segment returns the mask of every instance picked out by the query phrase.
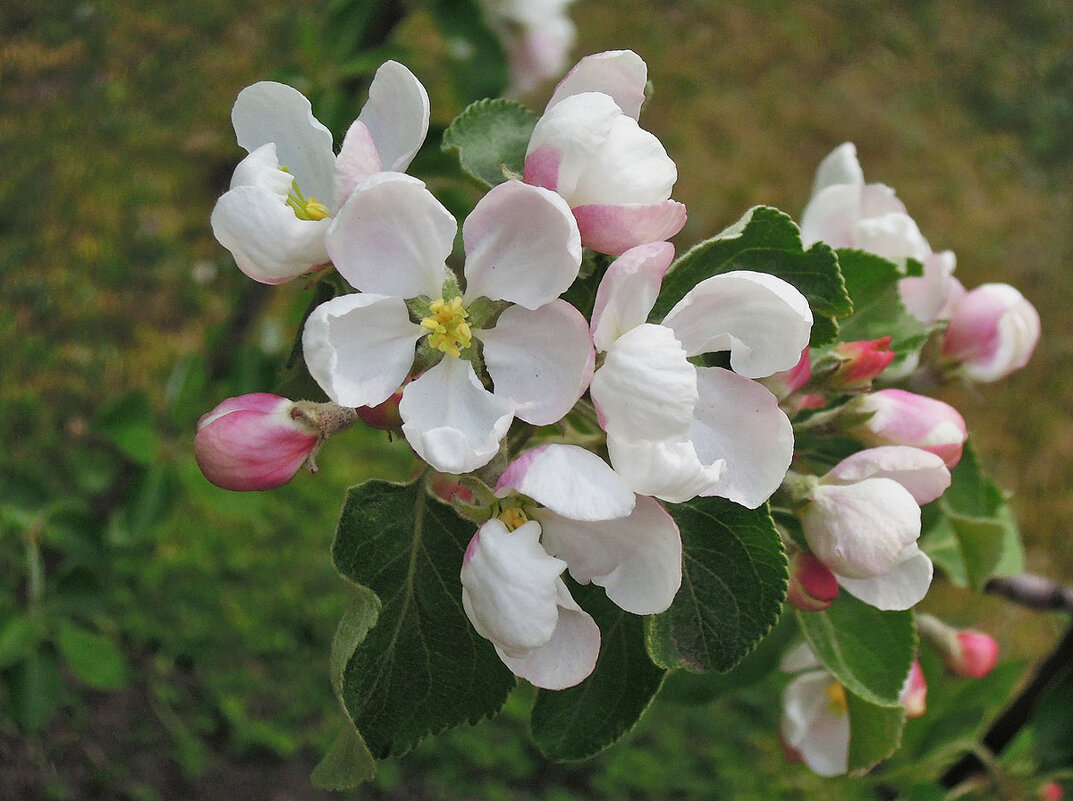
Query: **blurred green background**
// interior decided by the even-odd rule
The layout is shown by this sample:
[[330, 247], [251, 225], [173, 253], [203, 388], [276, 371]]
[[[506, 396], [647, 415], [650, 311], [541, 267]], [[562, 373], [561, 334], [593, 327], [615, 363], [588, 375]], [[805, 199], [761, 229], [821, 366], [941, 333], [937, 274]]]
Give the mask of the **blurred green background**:
[[[331, 797], [311, 788], [308, 776], [341, 720], [327, 682], [327, 647], [348, 595], [327, 554], [344, 488], [368, 476], [405, 479], [412, 466], [404, 446], [369, 430], [353, 430], [325, 447], [321, 472], [270, 494], [232, 494], [205, 483], [190, 450], [197, 418], [228, 395], [277, 389], [306, 297], [298, 281], [272, 290], [249, 282], [212, 238], [208, 214], [242, 154], [230, 129], [229, 110], [239, 89], [260, 78], [286, 76], [306, 90], [343, 87], [388, 56], [406, 61], [431, 91], [434, 126], [444, 126], [461, 108], [459, 81], [444, 67], [453, 49], [426, 10], [409, 15], [377, 53], [345, 65], [322, 49], [318, 31], [348, 4], [337, 0], [152, 3], [7, 0], [0, 11], [0, 758], [0, 798], [295, 799]], [[934, 248], [955, 250], [963, 284], [1004, 281], [1018, 286], [1040, 311], [1044, 337], [1030, 366], [999, 385], [941, 392], [963, 411], [991, 474], [1013, 495], [1034, 572], [1073, 582], [1073, 417], [1073, 335], [1068, 321], [1073, 279], [1073, 17], [1060, 0], [942, 0], [708, 3], [580, 0], [571, 11], [580, 32], [576, 55], [629, 46], [647, 59], [654, 91], [641, 123], [659, 136], [680, 169], [674, 196], [690, 208], [679, 250], [733, 223], [750, 205], [764, 203], [800, 215], [818, 161], [843, 140], [855, 141], [867, 179], [893, 185]], [[348, 795], [355, 798], [642, 799], [875, 797], [851, 780], [827, 783], [783, 762], [776, 740], [776, 677], [731, 699], [712, 683], [677, 682], [626, 741], [591, 763], [549, 766], [523, 738], [528, 696], [520, 691], [499, 719], [424, 745], [407, 758], [384, 764], [375, 782]], [[938, 584], [926, 606], [997, 635], [1010, 666], [994, 680], [1002, 688], [1052, 643], [1063, 621]], [[344, 125], [360, 110], [361, 95], [351, 107], [322, 108]], [[550, 86], [527, 99], [540, 109]]]

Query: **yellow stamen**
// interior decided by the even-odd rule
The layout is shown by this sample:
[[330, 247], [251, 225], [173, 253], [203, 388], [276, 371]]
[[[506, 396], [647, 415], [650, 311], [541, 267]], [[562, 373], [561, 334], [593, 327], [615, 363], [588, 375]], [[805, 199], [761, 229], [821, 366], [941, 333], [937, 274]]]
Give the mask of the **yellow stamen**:
[[469, 313], [463, 308], [461, 297], [454, 297], [449, 303], [441, 297], [430, 304], [430, 315], [421, 320], [420, 325], [429, 330], [428, 340], [431, 347], [454, 357], [460, 357], [462, 350], [469, 347], [472, 341], [472, 333], [466, 319]]
[[[325, 219], [331, 216], [328, 207], [312, 197], [306, 198], [302, 193], [298, 186], [297, 180], [293, 180], [291, 191], [287, 198], [286, 203], [292, 210], [298, 219], [314, 221]], [[286, 167], [281, 167], [282, 171], [289, 172]]]
[[507, 508], [497, 517], [506, 527], [509, 531], [513, 531], [525, 524], [528, 520], [526, 516], [522, 510], [518, 508]]
[[305, 211], [306, 215], [309, 220], [320, 220], [330, 217], [329, 208], [314, 198], [310, 197], [305, 204]]
[[831, 711], [840, 714], [846, 714], [848, 709], [847, 701], [844, 688], [839, 682], [834, 681], [825, 688], [825, 693], [828, 698]]

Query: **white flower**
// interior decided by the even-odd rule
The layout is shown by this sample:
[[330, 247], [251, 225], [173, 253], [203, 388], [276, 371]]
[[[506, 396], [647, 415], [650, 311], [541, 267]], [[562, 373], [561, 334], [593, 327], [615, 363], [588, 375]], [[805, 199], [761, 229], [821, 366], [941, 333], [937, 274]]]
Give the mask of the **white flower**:
[[267, 81], [254, 84], [241, 91], [231, 114], [239, 145], [250, 153], [236, 168], [229, 189], [216, 204], [210, 220], [217, 240], [233, 254], [239, 268], [253, 279], [270, 285], [285, 282], [329, 260], [324, 241], [333, 214], [362, 180], [381, 171], [401, 171], [407, 167], [425, 139], [429, 117], [429, 101], [423, 86], [407, 68], [391, 60], [380, 66], [370, 86], [368, 102], [347, 133], [337, 158], [334, 154], [331, 132], [313, 117], [310, 103], [299, 91], [287, 85]]
[[[703, 280], [678, 302], [659, 326], [646, 322], [674, 252], [669, 243], [654, 243], [630, 249], [610, 266], [598, 290], [591, 327], [594, 346], [606, 355], [589, 388], [605, 432], [611, 463], [635, 492], [681, 503], [697, 495], [719, 495], [751, 508], [761, 505], [780, 484], [790, 463], [793, 447], [792, 427], [774, 396], [754, 379], [795, 366], [810, 335], [812, 316], [807, 301], [793, 286], [771, 275], [744, 271], [730, 272]], [[714, 351], [729, 351], [732, 370], [694, 366], [687, 358]]]
[[[417, 178], [387, 172], [364, 181], [339, 211], [327, 234], [327, 249], [341, 275], [360, 292], [335, 298], [314, 310], [306, 324], [302, 342], [309, 371], [332, 400], [346, 406], [375, 406], [393, 394], [410, 374], [417, 342], [428, 336], [427, 352], [443, 358], [404, 388], [399, 406], [403, 433], [415, 451], [438, 471], [463, 474], [487, 463], [495, 454], [514, 416], [534, 425], [549, 425], [565, 415], [589, 385], [594, 357], [582, 314], [557, 297], [570, 286], [580, 268], [581, 248], [576, 225], [564, 201], [552, 192], [513, 181], [496, 186], [478, 203], [463, 225], [465, 287], [461, 290], [444, 262], [451, 252], [458, 224]], [[470, 311], [480, 298], [511, 302], [488, 327], [470, 326]], [[495, 389], [486, 390], [475, 369], [481, 366], [473, 340], [483, 343], [483, 361]], [[411, 321], [407, 300], [423, 310], [420, 323]]]
[[1036, 309], [1014, 287], [999, 283], [987, 283], [961, 296], [953, 305], [951, 320], [943, 342], [943, 355], [957, 362], [963, 375], [973, 381], [984, 382], [996, 381], [1025, 366], [1032, 355], [1040, 335], [1040, 320]]
[[654, 499], [634, 495], [610, 467], [593, 454], [577, 446], [544, 445], [524, 453], [509, 466], [496, 486], [496, 496], [504, 500], [504, 513], [482, 525], [468, 547], [461, 573], [464, 607], [477, 632], [493, 642], [501, 659], [514, 673], [543, 688], [559, 689], [577, 684], [592, 672], [599, 651], [600, 633], [593, 619], [575, 604], [560, 576], [565, 568], [577, 582], [603, 586], [609, 599], [626, 611], [641, 615], [662, 612], [669, 607], [681, 583], [681, 540], [675, 522]]
[[841, 587], [861, 600], [882, 610], [907, 610], [923, 598], [930, 586], [933, 570], [931, 561], [917, 546], [920, 530], [920, 506], [938, 498], [950, 484], [950, 473], [939, 456], [917, 448], [888, 446], [864, 450], [847, 457], [818, 481], [811, 498], [800, 515], [804, 534], [812, 553], [834, 573]]
[[882, 184], [866, 184], [853, 143], [843, 143], [822, 161], [817, 170], [810, 199], [802, 215], [801, 224], [802, 240], [807, 247], [820, 240], [835, 248], [860, 249], [880, 256], [904, 267], [909, 257], [923, 263], [924, 271], [922, 277], [905, 277], [899, 281], [899, 293], [907, 311], [923, 322], [930, 323], [939, 318], [952, 290], [955, 255], [949, 251], [934, 253], [892, 188]]
[[679, 232], [687, 219], [684, 205], [669, 199], [678, 172], [657, 138], [637, 125], [647, 79], [647, 65], [638, 55], [629, 50], [601, 53], [583, 58], [560, 83], [533, 132], [526, 155], [524, 181], [556, 191], [566, 199], [578, 221], [584, 246], [615, 256], [637, 245], [664, 240]]

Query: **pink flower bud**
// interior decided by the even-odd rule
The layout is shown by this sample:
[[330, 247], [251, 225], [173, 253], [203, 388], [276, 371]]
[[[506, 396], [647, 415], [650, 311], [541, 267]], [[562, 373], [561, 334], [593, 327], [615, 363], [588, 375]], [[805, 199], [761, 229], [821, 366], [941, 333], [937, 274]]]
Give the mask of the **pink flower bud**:
[[1040, 318], [1034, 307], [1014, 287], [1004, 284], [993, 283], [980, 286], [965, 295], [957, 305], [943, 343], [943, 355], [960, 363], [962, 373], [971, 380], [982, 382], [996, 381], [1023, 367], [1031, 356], [1040, 336]]
[[906, 717], [911, 719], [921, 717], [926, 711], [927, 684], [919, 662], [914, 660], [898, 700], [906, 710]]
[[849, 429], [849, 433], [864, 443], [871, 446], [904, 445], [920, 448], [940, 456], [948, 468], [953, 468], [960, 459], [967, 433], [964, 419], [955, 408], [939, 400], [897, 389], [886, 389], [856, 399], [846, 408], [853, 413], [872, 413], [869, 418]]
[[889, 348], [892, 338], [889, 336], [874, 340], [840, 343], [835, 349], [835, 354], [843, 360], [828, 381], [832, 387], [847, 390], [865, 390], [869, 388], [873, 379], [884, 371], [894, 358], [895, 354]]
[[809, 553], [799, 552], [792, 557], [790, 562], [787, 600], [796, 607], [805, 611], [822, 611], [828, 608], [839, 592], [839, 587], [835, 576], [820, 559]]
[[1064, 790], [1060, 784], [1054, 781], [1050, 781], [1041, 785], [1037, 791], [1036, 796], [1042, 801], [1061, 801], [1064, 797]]
[[201, 471], [210, 482], [222, 488], [238, 491], [267, 490], [288, 483], [318, 444], [319, 430], [304, 418], [296, 419], [290, 414], [294, 403], [288, 399], [265, 393], [254, 393], [226, 400], [200, 419], [194, 444], [195, 458]]
[[447, 503], [451, 503], [456, 499], [464, 503], [472, 504], [476, 501], [473, 492], [458, 482], [458, 477], [448, 474], [436, 473], [432, 479], [429, 486], [434, 495]]
[[988, 634], [971, 630], [966, 630], [956, 633], [957, 650], [944, 655], [945, 663], [949, 670], [960, 677], [979, 679], [989, 674], [998, 662], [999, 646], [996, 640]]
[[359, 407], [355, 409], [358, 418], [371, 428], [388, 431], [396, 431], [401, 429], [403, 422], [399, 413], [399, 406], [402, 396], [401, 388], [380, 404], [370, 407]]
[[764, 385], [781, 401], [806, 384], [811, 379], [811, 365], [808, 347], [802, 350], [800, 361], [791, 369], [775, 373], [763, 380]]

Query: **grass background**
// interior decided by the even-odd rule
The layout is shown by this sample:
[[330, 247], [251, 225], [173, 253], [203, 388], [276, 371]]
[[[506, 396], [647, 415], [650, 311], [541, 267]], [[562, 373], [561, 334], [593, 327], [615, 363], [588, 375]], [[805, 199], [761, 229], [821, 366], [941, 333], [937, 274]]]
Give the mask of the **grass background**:
[[[16, 798], [320, 798], [307, 777], [339, 721], [326, 679], [327, 645], [347, 596], [327, 557], [342, 490], [365, 476], [404, 477], [410, 466], [405, 449], [372, 432], [354, 430], [325, 448], [320, 474], [266, 495], [234, 495], [210, 487], [195, 470], [190, 449], [196, 418], [225, 396], [274, 387], [304, 302], [299, 285], [267, 290], [246, 280], [211, 237], [208, 215], [239, 157], [228, 116], [237, 90], [284, 67], [330, 82], [333, 66], [299, 45], [299, 33], [323, 11], [324, 2], [83, 2], [8, 0], [0, 11], [0, 489], [0, 622], [28, 614], [47, 635], [34, 670], [3, 658], [4, 628], [0, 627], [0, 796]], [[641, 122], [659, 136], [680, 168], [674, 195], [691, 210], [679, 249], [721, 230], [758, 202], [801, 213], [817, 162], [841, 141], [856, 141], [867, 179], [893, 185], [934, 248], [955, 250], [963, 284], [1004, 281], [1017, 285], [1042, 314], [1043, 340], [1030, 366], [1000, 385], [941, 393], [963, 411], [984, 459], [1022, 521], [1031, 570], [1073, 581], [1073, 544], [1066, 531], [1073, 508], [1073, 339], [1068, 321], [1073, 249], [1073, 17], [1061, 1], [747, 2], [729, 3], [579, 0], [572, 14], [580, 30], [577, 54], [628, 46], [646, 58], [655, 89]], [[659, 702], [629, 739], [590, 764], [549, 766], [524, 741], [525, 693], [514, 698], [502, 718], [422, 746], [408, 758], [385, 764], [374, 784], [352, 792], [354, 798], [850, 798], [865, 792], [850, 779], [830, 785], [783, 764], [775, 739], [774, 686], [693, 706]], [[939, 585], [928, 606], [997, 634], [1011, 662], [1039, 655], [1054, 639], [1062, 621]], [[447, 48], [420, 13], [402, 26], [392, 44], [431, 91], [434, 121], [445, 124], [458, 110], [441, 66]], [[115, 690], [98, 690], [68, 668], [50, 639], [62, 620], [72, 620], [116, 646], [122, 657]], [[33, 681], [45, 706], [35, 712], [23, 703]], [[548, 89], [530, 98], [539, 109]]]

